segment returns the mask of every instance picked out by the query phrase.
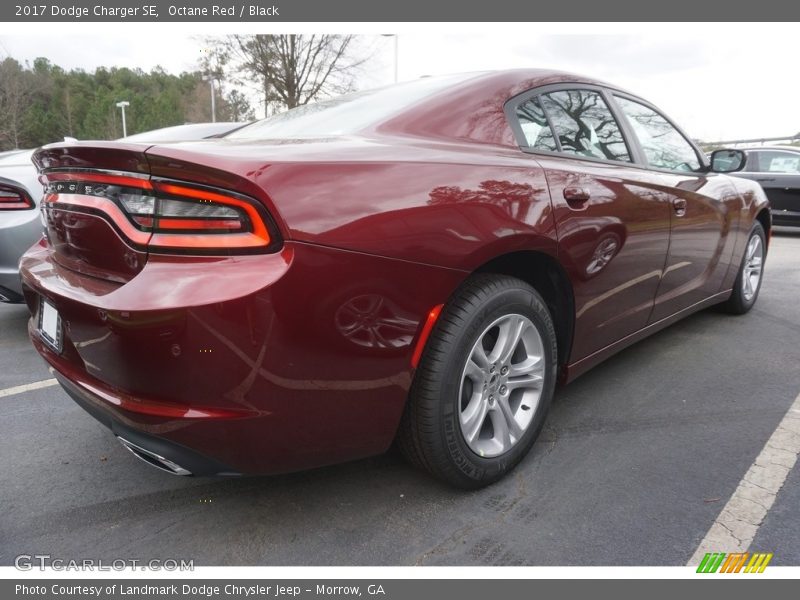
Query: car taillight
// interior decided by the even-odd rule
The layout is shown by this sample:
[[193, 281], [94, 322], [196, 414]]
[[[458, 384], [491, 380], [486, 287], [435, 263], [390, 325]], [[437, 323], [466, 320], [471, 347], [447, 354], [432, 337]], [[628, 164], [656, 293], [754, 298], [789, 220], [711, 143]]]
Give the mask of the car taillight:
[[0, 185], [0, 211], [15, 210], [25, 210], [34, 208], [35, 205], [31, 198], [24, 192], [13, 187], [4, 185]]
[[97, 212], [109, 220], [135, 244], [146, 245], [148, 249], [169, 251], [238, 252], [267, 251], [276, 245], [264, 210], [258, 203], [237, 193], [175, 181], [133, 175], [86, 172], [45, 173], [42, 177], [45, 188], [44, 205], [60, 204], [67, 208]]

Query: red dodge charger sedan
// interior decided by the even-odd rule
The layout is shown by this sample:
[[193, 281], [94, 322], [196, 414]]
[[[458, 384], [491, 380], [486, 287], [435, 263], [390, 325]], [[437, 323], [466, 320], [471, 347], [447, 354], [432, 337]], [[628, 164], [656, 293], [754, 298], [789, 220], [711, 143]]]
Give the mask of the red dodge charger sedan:
[[426, 78], [301, 107], [245, 127], [222, 139], [164, 145], [94, 142], [49, 145], [34, 154], [42, 183], [45, 235], [21, 260], [24, 295], [31, 311], [30, 338], [69, 395], [104, 424], [139, 458], [176, 475], [267, 474], [314, 467], [383, 453], [394, 441], [412, 462], [458, 487], [476, 487], [496, 481], [524, 458], [542, 428], [557, 382], [566, 383], [621, 349], [691, 313], [720, 302], [732, 313], [747, 313], [758, 297], [771, 224], [767, 200], [756, 183], [723, 174], [744, 166], [742, 151], [720, 150], [709, 159], [655, 106], [619, 88], [583, 77], [543, 70], [517, 70]]

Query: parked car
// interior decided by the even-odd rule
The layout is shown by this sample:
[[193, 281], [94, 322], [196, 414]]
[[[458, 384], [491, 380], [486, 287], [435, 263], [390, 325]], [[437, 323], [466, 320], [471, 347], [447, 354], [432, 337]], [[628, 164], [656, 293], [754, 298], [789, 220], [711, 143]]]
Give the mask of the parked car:
[[542, 427], [558, 380], [566, 383], [623, 348], [696, 311], [720, 303], [733, 313], [746, 313], [758, 298], [771, 223], [765, 194], [756, 183], [722, 174], [744, 166], [742, 151], [719, 150], [709, 163], [690, 139], [653, 105], [621, 89], [584, 77], [543, 70], [520, 70], [427, 78], [308, 105], [250, 125], [221, 139], [179, 144], [81, 143], [48, 145], [33, 156], [46, 184], [44, 200], [47, 235], [20, 261], [32, 341], [66, 391], [140, 459], [175, 474], [268, 474], [319, 466], [382, 453], [395, 441], [412, 462], [454, 485], [470, 488], [492, 483], [513, 468], [531, 448]]
[[[36, 170], [31, 160], [33, 150], [19, 150], [0, 153], [0, 302], [22, 302], [18, 263], [21, 256], [42, 234], [42, 226], [38, 212], [42, 186], [38, 183]], [[174, 141], [197, 140], [221, 136], [246, 124], [244, 123], [221, 122], [189, 124], [150, 131], [122, 138], [118, 141], [144, 143], [160, 143]]]
[[800, 226], [800, 147], [794, 146], [761, 146], [746, 149], [747, 159], [745, 169], [735, 175], [757, 181], [764, 190], [770, 202], [773, 222], [775, 225], [790, 226]]
[[0, 154], [0, 301], [14, 303], [23, 301], [18, 265], [21, 256], [42, 234], [42, 222], [37, 207], [41, 193], [37, 194], [35, 190], [41, 190], [35, 167], [31, 161], [33, 150], [18, 150]]

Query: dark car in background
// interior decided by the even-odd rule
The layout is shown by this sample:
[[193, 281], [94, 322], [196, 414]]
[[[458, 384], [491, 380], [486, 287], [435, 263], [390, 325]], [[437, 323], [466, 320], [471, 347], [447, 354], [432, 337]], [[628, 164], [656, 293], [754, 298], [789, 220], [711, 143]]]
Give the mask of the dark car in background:
[[783, 226], [800, 226], [800, 147], [790, 146], [756, 147], [746, 148], [747, 161], [744, 169], [734, 175], [756, 181], [762, 186], [770, 202], [773, 224]]
[[31, 339], [66, 391], [139, 458], [172, 474], [269, 474], [319, 466], [384, 453], [395, 440], [411, 462], [458, 486], [473, 488], [498, 480], [525, 456], [540, 433], [558, 380], [565, 383], [629, 345], [698, 310], [720, 303], [737, 315], [747, 312], [758, 299], [771, 224], [765, 194], [756, 183], [724, 174], [745, 164], [742, 151], [717, 150], [709, 162], [692, 141], [653, 105], [614, 86], [579, 76], [546, 70], [517, 70], [426, 78], [307, 105], [245, 127], [221, 139], [172, 144], [89, 142], [50, 145], [33, 155], [45, 187], [43, 202], [47, 236], [26, 252], [20, 264]]

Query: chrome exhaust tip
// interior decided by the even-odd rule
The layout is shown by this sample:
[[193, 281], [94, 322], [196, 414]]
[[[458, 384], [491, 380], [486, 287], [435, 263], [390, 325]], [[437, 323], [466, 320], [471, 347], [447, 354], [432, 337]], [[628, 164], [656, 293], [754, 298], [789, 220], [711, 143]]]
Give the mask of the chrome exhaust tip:
[[123, 446], [135, 456], [149, 465], [171, 474], [183, 476], [191, 476], [192, 472], [169, 460], [151, 451], [141, 447], [120, 436], [116, 435], [117, 438]]

